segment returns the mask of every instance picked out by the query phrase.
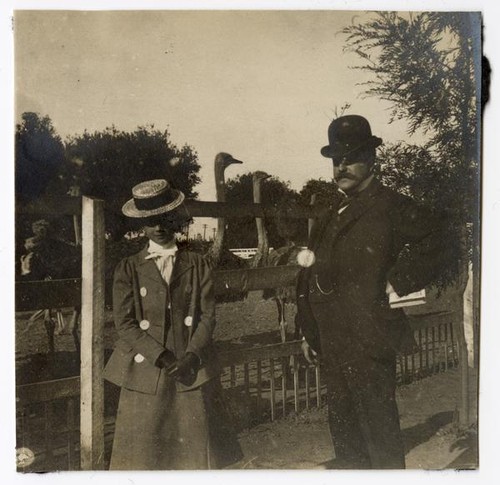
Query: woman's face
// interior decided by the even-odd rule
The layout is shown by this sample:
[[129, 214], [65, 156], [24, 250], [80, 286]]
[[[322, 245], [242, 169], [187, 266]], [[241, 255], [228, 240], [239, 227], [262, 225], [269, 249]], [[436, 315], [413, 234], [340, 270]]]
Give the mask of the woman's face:
[[175, 237], [176, 233], [182, 232], [183, 228], [189, 223], [189, 220], [184, 213], [173, 211], [166, 214], [149, 218], [143, 221], [143, 229], [145, 236], [152, 240], [156, 243], [164, 246], [175, 241]]
[[164, 246], [175, 241], [175, 232], [171, 225], [164, 221], [158, 221], [156, 222], [148, 222], [143, 228], [145, 236], [156, 243], [160, 245]]

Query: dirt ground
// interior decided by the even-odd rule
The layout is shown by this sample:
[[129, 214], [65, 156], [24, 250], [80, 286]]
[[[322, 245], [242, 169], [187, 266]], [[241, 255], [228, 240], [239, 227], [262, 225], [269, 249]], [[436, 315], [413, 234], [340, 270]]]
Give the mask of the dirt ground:
[[[459, 374], [456, 369], [399, 388], [397, 396], [404, 442], [406, 451], [406, 465], [408, 469], [438, 470], [447, 468], [458, 469], [468, 469], [475, 468], [477, 464], [477, 434], [474, 427], [465, 432], [459, 432], [456, 426], [455, 415], [457, 392], [460, 388]], [[326, 408], [323, 407], [287, 417], [272, 423], [262, 424], [241, 433], [240, 441], [244, 451], [245, 459], [234, 467], [240, 469], [327, 469], [334, 455], [328, 430]]]
[[[460, 377], [457, 368], [398, 388], [398, 402], [405, 446], [407, 467], [412, 469], [475, 468], [477, 464], [477, 433], [474, 425], [465, 431], [459, 431], [456, 423], [458, 398], [460, 390]], [[326, 408], [314, 409], [291, 415], [271, 423], [260, 424], [240, 432], [240, 441], [246, 458], [234, 467], [240, 469], [328, 469], [328, 463], [334, 456], [327, 426]], [[27, 326], [28, 313], [16, 318], [16, 378], [18, 384], [75, 375], [78, 371], [79, 360], [71, 335], [59, 335], [55, 337], [57, 365], [47, 357], [47, 338], [42, 320]], [[275, 303], [270, 300], [262, 300], [260, 293], [254, 292], [244, 301], [220, 304], [217, 309], [217, 326], [215, 338], [219, 350], [240, 349], [251, 346], [280, 342]], [[105, 329], [105, 346], [109, 354], [116, 336], [110, 317]], [[473, 405], [471, 411], [472, 422], [476, 422], [476, 394], [473, 388], [470, 401]], [[293, 308], [290, 307], [288, 334], [293, 335]], [[471, 380], [475, 382], [475, 376], [471, 369]]]

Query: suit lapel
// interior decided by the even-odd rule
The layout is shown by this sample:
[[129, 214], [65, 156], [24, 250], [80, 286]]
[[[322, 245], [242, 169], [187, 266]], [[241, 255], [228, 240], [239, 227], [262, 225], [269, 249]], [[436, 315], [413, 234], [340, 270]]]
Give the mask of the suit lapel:
[[172, 273], [170, 280], [170, 284], [171, 284], [187, 271], [195, 265], [190, 261], [186, 252], [181, 250], [182, 251], [178, 251]]
[[336, 217], [336, 209], [332, 208], [327, 210], [323, 215], [318, 218], [316, 223], [313, 225], [310, 236], [308, 246], [312, 251], [316, 250], [319, 243], [326, 228], [332, 219], [332, 218]]
[[153, 258], [149, 259], [145, 259], [148, 254], [147, 245], [138, 254], [137, 271], [142, 277], [153, 281], [157, 284], [166, 285], [157, 266]]
[[375, 203], [377, 194], [382, 186], [378, 180], [374, 179], [373, 180], [370, 185], [356, 197], [353, 200], [342, 213], [340, 213], [336, 219], [336, 225], [332, 234], [332, 239], [335, 241], [340, 233], [358, 219]]
[[327, 228], [329, 226], [328, 235], [333, 245], [340, 234], [348, 227], [359, 218], [375, 203], [377, 194], [382, 186], [378, 180], [374, 179], [370, 185], [362, 192], [348, 205], [344, 211], [338, 214], [338, 207], [328, 211], [324, 218], [318, 224], [317, 229], [311, 236], [311, 249], [315, 250]]

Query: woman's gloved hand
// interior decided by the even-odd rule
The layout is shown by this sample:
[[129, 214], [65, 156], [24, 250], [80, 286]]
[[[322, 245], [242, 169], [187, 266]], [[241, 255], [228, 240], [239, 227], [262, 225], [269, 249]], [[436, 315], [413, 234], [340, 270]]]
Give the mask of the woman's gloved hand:
[[195, 380], [197, 372], [199, 368], [200, 362], [199, 358], [195, 353], [189, 352], [177, 361], [175, 366], [168, 372], [170, 376], [175, 378], [184, 383], [188, 383]]
[[155, 366], [167, 369], [171, 367], [176, 363], [176, 359], [174, 353], [169, 350], [165, 350], [160, 354], [155, 363]]

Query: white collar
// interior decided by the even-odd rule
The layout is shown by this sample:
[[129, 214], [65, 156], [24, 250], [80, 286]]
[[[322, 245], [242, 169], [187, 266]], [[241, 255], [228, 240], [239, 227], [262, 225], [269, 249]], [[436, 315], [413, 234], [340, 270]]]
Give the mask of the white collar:
[[177, 246], [174, 241], [170, 243], [165, 246], [158, 244], [151, 240], [149, 240], [148, 253], [149, 253], [146, 259], [150, 259], [153, 255], [156, 256], [175, 256], [178, 250]]

